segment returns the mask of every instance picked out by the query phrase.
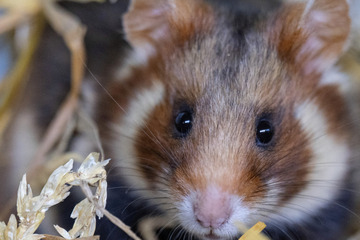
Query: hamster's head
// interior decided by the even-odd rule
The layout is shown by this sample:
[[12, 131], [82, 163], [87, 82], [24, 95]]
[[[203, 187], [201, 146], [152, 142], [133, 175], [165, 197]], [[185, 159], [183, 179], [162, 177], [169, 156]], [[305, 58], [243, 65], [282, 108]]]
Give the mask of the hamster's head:
[[125, 110], [125, 114], [114, 105], [108, 116], [111, 121], [111, 140], [107, 143], [129, 184], [151, 200], [170, 217], [169, 221], [179, 224], [191, 234], [203, 239], [226, 239], [240, 235], [235, 223], [251, 225], [259, 221], [281, 225], [304, 221], [336, 198], [340, 187], [346, 179], [350, 150], [348, 146], [349, 134], [343, 127], [348, 122], [348, 113], [341, 92], [344, 76], [333, 70], [333, 66], [343, 51], [349, 30], [346, 0], [322, 0], [308, 6], [302, 3], [285, 4], [265, 16], [251, 16], [199, 0], [134, 0], [124, 19], [125, 32], [139, 62], [111, 86], [111, 94]]

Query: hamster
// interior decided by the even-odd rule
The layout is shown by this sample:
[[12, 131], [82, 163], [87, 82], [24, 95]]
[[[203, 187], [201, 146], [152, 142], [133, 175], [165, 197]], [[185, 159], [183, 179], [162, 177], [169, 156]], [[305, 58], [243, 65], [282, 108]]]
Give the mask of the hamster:
[[[271, 1], [211, 0], [132, 0], [128, 11], [123, 18], [124, 32], [118, 22], [127, 2], [122, 0], [113, 5], [92, 3], [85, 11], [80, 4], [65, 2], [61, 4], [79, 15], [88, 26], [87, 44], [88, 56], [87, 66], [106, 89], [101, 89], [89, 73], [83, 83], [93, 89], [82, 97], [91, 96], [86, 106], [97, 122], [106, 157], [111, 159], [110, 181], [117, 180], [126, 183], [118, 195], [114, 194], [115, 187], [109, 188], [109, 207], [137, 216], [132, 222], [142, 221], [139, 216], [158, 214], [166, 221], [163, 227], [172, 227], [174, 231], [160, 239], [238, 239], [242, 234], [235, 224], [242, 223], [249, 227], [259, 221], [266, 222], [265, 234], [272, 239], [328, 240], [345, 238], [347, 224], [356, 213], [354, 207], [356, 195], [354, 177], [358, 172], [357, 162], [358, 134], [356, 104], [351, 94], [355, 90], [350, 78], [337, 63], [349, 46], [348, 38], [351, 24], [347, 0], [286, 1], [258, 10], [256, 6], [248, 12], [248, 7]], [[30, 74], [29, 94], [16, 117], [1, 150], [9, 166], [1, 168], [0, 178], [17, 185], [29, 162], [37, 144], [69, 88], [70, 73], [69, 54], [61, 39], [47, 27]], [[144, 205], [144, 209], [134, 213], [126, 211], [136, 204]], [[111, 228], [104, 236], [108, 239], [126, 239], [115, 235]], [[74, 138], [71, 149], [78, 151], [81, 144]], [[68, 219], [70, 209], [63, 208], [61, 219]], [[88, 146], [85, 154], [94, 149]], [[127, 190], [131, 193], [132, 199], [128, 199]], [[123, 42], [123, 32], [128, 42]], [[51, 225], [59, 221], [47, 221]], [[5, 202], [6, 193], [0, 201]]]
[[247, 14], [219, 1], [191, 0], [133, 0], [123, 20], [126, 38], [133, 49], [128, 59], [128, 64], [117, 71], [94, 110], [107, 156], [113, 158], [114, 167], [141, 199], [145, 199], [163, 214], [169, 224], [182, 231], [170, 239], [237, 239], [241, 235], [235, 223], [251, 226], [260, 220], [266, 223], [265, 233], [272, 239], [340, 239], [344, 237], [346, 225], [353, 208], [354, 200], [352, 176], [356, 171], [357, 128], [347, 94], [352, 88], [349, 78], [336, 64], [347, 47], [351, 23], [347, 0], [290, 1], [263, 16]]

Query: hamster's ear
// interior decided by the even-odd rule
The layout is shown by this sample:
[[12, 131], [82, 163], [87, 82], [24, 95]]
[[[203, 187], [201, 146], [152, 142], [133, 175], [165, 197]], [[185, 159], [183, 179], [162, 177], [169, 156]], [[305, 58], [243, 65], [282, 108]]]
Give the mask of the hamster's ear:
[[144, 57], [147, 55], [153, 54], [155, 50], [155, 46], [158, 41], [163, 38], [166, 38], [169, 33], [169, 25], [167, 21], [167, 13], [171, 10], [171, 6], [167, 0], [131, 0], [128, 12], [124, 16], [123, 20], [125, 33], [127, 39], [134, 49]]
[[292, 62], [296, 67], [300, 67], [302, 71], [305, 75], [322, 73], [336, 62], [345, 49], [350, 29], [350, 20], [348, 10], [348, 4], [346, 0], [308, 0], [307, 3], [298, 3], [285, 6], [282, 14], [280, 12], [275, 24], [277, 29], [276, 37], [277, 46], [280, 56], [286, 60]]
[[132, 0], [128, 11], [124, 16], [124, 28], [127, 40], [138, 53], [145, 58], [156, 53], [160, 48], [169, 46], [170, 45], [178, 45], [190, 38], [196, 31], [201, 31], [203, 26], [209, 23], [202, 18], [209, 18], [208, 14], [210, 10], [209, 6], [201, 0]]

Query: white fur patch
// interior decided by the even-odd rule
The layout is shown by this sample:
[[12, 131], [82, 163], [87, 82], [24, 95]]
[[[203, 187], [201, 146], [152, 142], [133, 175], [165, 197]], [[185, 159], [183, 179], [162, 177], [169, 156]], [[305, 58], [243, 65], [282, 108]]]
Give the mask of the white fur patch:
[[133, 73], [135, 67], [139, 67], [144, 66], [146, 65], [148, 61], [148, 57], [140, 52], [133, 51], [130, 52], [125, 54], [127, 55], [124, 61], [123, 57], [123, 55], [121, 60], [125, 62], [123, 62], [119, 63], [120, 66], [114, 75], [117, 82], [123, 82], [127, 80]]
[[[274, 177], [273, 177], [265, 183], [265, 186], [271, 186], [267, 192], [266, 193], [263, 200], [260, 202], [267, 203], [275, 203], [279, 202], [281, 198], [280, 197], [282, 193], [283, 195], [283, 189], [282, 189], [278, 187], [272, 187], [275, 186], [281, 181]], [[269, 207], [265, 205], [263, 205], [260, 203], [257, 204], [260, 205], [256, 207], [258, 208], [262, 208], [266, 209]]]
[[348, 161], [350, 157], [350, 150], [347, 145], [346, 141], [335, 135], [329, 134], [329, 126], [323, 113], [319, 107], [312, 101], [307, 101], [296, 108], [295, 116], [299, 121], [304, 131], [309, 137], [309, 142], [313, 155], [310, 160], [309, 167], [310, 171], [305, 181], [311, 182], [280, 210], [279, 214], [285, 218], [291, 219], [295, 221], [300, 221], [307, 218], [310, 213], [315, 213], [335, 198], [342, 183], [348, 168]]
[[351, 87], [351, 82], [349, 76], [343, 72], [341, 72], [338, 68], [334, 67], [324, 72], [320, 80], [319, 84], [320, 86], [331, 85], [335, 85], [339, 86], [341, 93], [345, 93], [350, 91]]
[[164, 84], [155, 81], [152, 87], [142, 90], [134, 97], [130, 103], [126, 113], [118, 120], [119, 124], [117, 124], [112, 127], [116, 135], [115, 141], [112, 144], [115, 151], [114, 155], [119, 156], [118, 163], [119, 166], [123, 167], [122, 171], [128, 182], [137, 188], [147, 188], [148, 184], [143, 176], [140, 175], [139, 168], [136, 157], [136, 150], [134, 145], [136, 140], [137, 135], [145, 125], [148, 116], [162, 100], [164, 96]]

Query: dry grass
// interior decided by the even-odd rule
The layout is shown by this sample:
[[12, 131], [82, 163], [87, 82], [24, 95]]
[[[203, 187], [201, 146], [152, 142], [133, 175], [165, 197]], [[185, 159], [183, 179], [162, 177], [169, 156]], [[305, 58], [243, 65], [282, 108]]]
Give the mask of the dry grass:
[[[24, 77], [39, 41], [44, 22], [48, 21], [51, 25], [63, 38], [71, 53], [71, 90], [48, 128], [44, 138], [32, 162], [32, 167], [28, 172], [32, 179], [39, 172], [47, 172], [46, 168], [52, 168], [70, 157], [65, 153], [56, 151], [63, 142], [70, 139], [66, 135], [76, 130], [73, 122], [75, 118], [82, 120], [83, 124], [94, 128], [93, 123], [78, 106], [78, 102], [81, 85], [84, 74], [84, 64], [86, 57], [84, 45], [84, 37], [86, 29], [76, 17], [58, 6], [55, 0], [0, 0], [0, 8], [5, 9], [5, 14], [0, 17], [0, 34], [12, 30], [21, 24], [28, 23], [30, 27], [29, 44], [24, 47], [15, 65], [8, 76], [0, 84], [0, 144], [5, 130], [9, 124], [12, 114], [13, 104], [19, 96], [23, 83]], [[58, 226], [54, 226], [63, 238], [68, 239], [80, 238], [85, 239], [98, 239], [93, 237], [96, 222], [95, 215], [101, 217], [105, 214], [121, 228], [135, 239], [139, 239], [128, 227], [105, 210], [106, 200], [106, 172], [104, 167], [109, 161], [99, 160], [99, 154], [93, 154], [86, 158], [76, 173], [72, 171], [73, 159], [64, 165], [57, 168], [49, 177], [39, 196], [34, 197], [24, 175], [19, 187], [17, 201], [18, 222], [15, 215], [11, 215], [7, 224], [0, 222], [0, 239], [59, 239], [59, 237], [34, 234], [45, 216], [46, 211], [51, 207], [62, 201], [69, 195], [69, 191], [72, 186], [80, 186], [86, 195], [85, 199], [76, 205], [71, 216], [75, 221], [73, 228], [68, 231]], [[9, 201], [9, 207], [3, 209], [2, 216], [7, 215], [7, 211], [11, 210], [15, 197], [11, 197]], [[97, 129], [91, 129], [92, 134], [97, 138]], [[89, 186], [97, 188], [94, 196]], [[73, 158], [78, 159], [78, 155], [70, 154]], [[79, 0], [79, 2], [89, 2], [92, 0]]]
[[64, 165], [57, 168], [50, 176], [47, 182], [38, 196], [33, 196], [32, 189], [27, 183], [25, 174], [23, 177], [18, 190], [17, 207], [18, 223], [14, 215], [11, 215], [10, 219], [7, 225], [3, 222], [0, 223], [0, 239], [10, 240], [12, 239], [21, 240], [29, 239], [34, 240], [43, 239], [45, 235], [34, 234], [37, 229], [45, 217], [45, 214], [49, 208], [65, 200], [70, 194], [70, 189], [74, 186], [92, 186], [96, 187], [95, 194], [90, 201], [87, 197], [75, 206], [71, 216], [75, 221], [72, 229], [68, 231], [56, 225], [55, 228], [62, 237], [66, 239], [72, 239], [93, 236], [96, 228], [96, 215], [100, 218], [104, 215], [100, 209], [105, 208], [107, 195], [107, 191], [106, 172], [104, 167], [108, 164], [109, 160], [99, 162], [99, 154], [91, 153], [84, 161], [76, 172], [72, 171], [73, 165], [73, 160], [71, 160]]
[[[38, 197], [33, 195], [31, 187], [27, 183], [25, 174], [20, 183], [17, 196], [17, 214], [20, 222], [17, 222], [15, 215], [11, 215], [8, 223], [0, 222], [0, 239], [9, 240], [29, 240], [52, 239], [96, 239], [99, 237], [93, 236], [96, 228], [96, 216], [102, 218], [105, 214], [113, 221], [113, 216], [105, 210], [107, 195], [107, 187], [105, 166], [108, 164], [109, 160], [99, 161], [99, 153], [91, 153], [83, 162], [77, 171], [73, 171], [73, 161], [72, 159], [62, 166], [58, 167], [50, 176]], [[57, 231], [63, 238], [49, 235], [34, 234], [43, 220], [48, 209], [65, 200], [70, 195], [70, 189], [74, 186], [80, 186], [87, 197], [76, 205], [72, 211], [71, 218], [75, 219], [72, 229], [68, 231], [57, 225], [54, 226]], [[139, 239], [129, 228], [122, 224], [120, 220], [116, 219], [118, 226], [131, 236], [135, 240]], [[95, 188], [94, 193], [91, 188]]]

